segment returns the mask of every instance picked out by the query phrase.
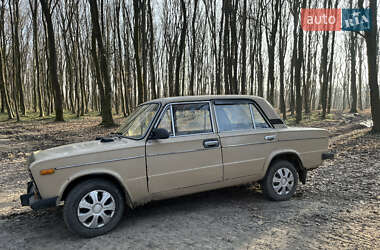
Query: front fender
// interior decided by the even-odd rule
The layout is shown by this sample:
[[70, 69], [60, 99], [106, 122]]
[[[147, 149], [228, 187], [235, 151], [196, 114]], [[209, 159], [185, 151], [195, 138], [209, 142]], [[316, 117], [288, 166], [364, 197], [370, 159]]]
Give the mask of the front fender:
[[82, 170], [71, 176], [62, 184], [59, 190], [57, 202], [59, 202], [63, 201], [62, 199], [63, 195], [70, 184], [75, 182], [80, 179], [85, 177], [98, 176], [108, 176], [114, 178], [124, 190], [123, 190], [125, 194], [127, 202], [130, 207], [133, 207], [133, 203], [128, 188], [125, 184], [121, 176], [117, 173], [108, 169], [101, 169], [97, 168], [96, 170], [88, 169], [86, 169]]

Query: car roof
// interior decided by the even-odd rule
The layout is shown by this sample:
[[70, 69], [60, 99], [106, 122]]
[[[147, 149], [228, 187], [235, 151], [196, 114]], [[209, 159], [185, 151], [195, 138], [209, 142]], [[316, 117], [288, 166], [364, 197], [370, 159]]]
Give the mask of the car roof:
[[217, 100], [251, 100], [258, 104], [261, 109], [268, 118], [270, 120], [274, 120], [279, 123], [274, 126], [280, 128], [286, 127], [279, 116], [275, 111], [270, 103], [265, 99], [261, 97], [249, 95], [203, 95], [201, 96], [188, 96], [174, 97], [162, 98], [149, 101], [144, 104], [155, 103], [161, 103], [163, 106], [169, 103], [192, 102], [206, 101]]
[[163, 104], [181, 102], [187, 102], [202, 101], [206, 101], [222, 99], [250, 99], [252, 100], [263, 99], [263, 98], [255, 96], [243, 95], [203, 95], [201, 96], [185, 96], [173, 97], [161, 98], [153, 100], [146, 102], [147, 103], [155, 103], [159, 102]]

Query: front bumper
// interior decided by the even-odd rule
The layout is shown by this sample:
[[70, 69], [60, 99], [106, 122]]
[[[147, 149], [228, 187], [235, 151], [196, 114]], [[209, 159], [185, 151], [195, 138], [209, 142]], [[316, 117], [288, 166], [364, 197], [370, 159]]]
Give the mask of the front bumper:
[[39, 194], [32, 181], [27, 183], [27, 194], [24, 194], [20, 196], [21, 205], [24, 206], [29, 206], [34, 210], [45, 208], [57, 206], [56, 205], [58, 197], [59, 196], [46, 199], [41, 199], [40, 195]]

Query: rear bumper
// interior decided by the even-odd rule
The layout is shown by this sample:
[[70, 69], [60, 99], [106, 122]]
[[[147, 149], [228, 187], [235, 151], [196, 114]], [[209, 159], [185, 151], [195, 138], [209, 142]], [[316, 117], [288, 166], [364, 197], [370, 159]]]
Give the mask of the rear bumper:
[[322, 160], [327, 160], [334, 159], [334, 154], [329, 152], [327, 153], [322, 153]]
[[56, 206], [58, 197], [59, 196], [46, 199], [41, 199], [41, 198], [38, 192], [35, 187], [34, 188], [33, 182], [28, 182], [27, 187], [27, 194], [24, 194], [20, 196], [21, 205], [24, 206], [29, 206], [34, 210], [36, 210], [44, 208], [52, 207]]

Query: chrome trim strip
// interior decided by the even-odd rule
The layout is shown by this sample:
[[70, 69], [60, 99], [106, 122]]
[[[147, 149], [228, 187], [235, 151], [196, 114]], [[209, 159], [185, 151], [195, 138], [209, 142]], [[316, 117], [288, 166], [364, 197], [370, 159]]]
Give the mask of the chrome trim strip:
[[[222, 144], [222, 148], [239, 147], [255, 145], [264, 144], [279, 142], [293, 141], [306, 140], [313, 140], [320, 139], [324, 139], [327, 137], [323, 137], [319, 138], [310, 138], [294, 139], [283, 140], [273, 141], [261, 142], [253, 143], [241, 144], [229, 145], [223, 146]], [[236, 136], [232, 136], [230, 137], [234, 137]], [[239, 136], [241, 136], [240, 134]]]
[[134, 178], [127, 179], [128, 182], [137, 181], [146, 181], [146, 175], [143, 176]]
[[216, 123], [217, 122], [215, 116], [214, 118], [214, 114], [213, 109], [212, 111], [214, 105], [213, 104], [211, 101], [208, 101], [209, 106], [209, 110], [211, 122], [212, 130], [214, 131], [211, 133], [216, 134], [218, 129], [217, 130], [217, 126], [218, 125], [214, 124], [214, 119]]
[[168, 175], [176, 174], [181, 173], [192, 172], [196, 170], [198, 170], [210, 168], [223, 167], [223, 164], [217, 164], [213, 165], [205, 166], [202, 167], [194, 168], [183, 170], [174, 171], [170, 172], [161, 173], [159, 174], [149, 175], [150, 178], [155, 177], [163, 176]]
[[228, 163], [224, 163], [224, 166], [228, 166], [227, 167], [232, 165], [251, 162], [263, 160], [267, 159], [264, 157], [262, 158], [258, 158], [246, 160], [241, 161], [237, 161]]
[[217, 147], [213, 148], [203, 148], [190, 150], [174, 152], [163, 153], [153, 154], [147, 155], [147, 157], [152, 157], [161, 156], [177, 154], [187, 153], [198, 152], [204, 151], [211, 150], [219, 149], [220, 151], [220, 147]]
[[218, 120], [217, 120], [218, 118], [216, 114], [216, 108], [214, 102], [211, 102], [210, 112], [213, 113], [213, 118], [215, 122], [214, 127], [215, 125], [215, 133], [219, 133], [218, 134], [221, 132], [219, 128]]
[[281, 139], [277, 141], [279, 142], [283, 142], [292, 141], [307, 140], [311, 140], [324, 139], [328, 139], [328, 137], [320, 137], [318, 138], [308, 138], [292, 139]]
[[229, 145], [223, 146], [222, 144], [222, 148], [227, 148], [238, 147], [249, 146], [253, 145], [266, 144], [273, 143], [276, 141], [271, 141], [273, 142], [261, 142], [253, 143], [241, 144]]
[[[177, 136], [176, 135], [175, 126], [174, 119], [173, 108], [171, 104], [170, 105], [171, 121], [172, 129], [173, 137]], [[165, 111], [166, 113], [166, 110]]]
[[[261, 135], [277, 133], [275, 129], [269, 128], [259, 128], [255, 130], [254, 129], [236, 130], [219, 132], [222, 134], [220, 134], [221, 138], [229, 138], [251, 136]], [[235, 132], [239, 132], [239, 134], [234, 134], [232, 133], [237, 133]], [[247, 133], [244, 133], [245, 132]]]
[[249, 104], [250, 111], [251, 115], [251, 117], [253, 124], [253, 128], [256, 129], [256, 125], [254, 115], [254, 113], [252, 108], [252, 104]]
[[146, 157], [143, 155], [139, 155], [141, 156], [137, 156], [125, 158], [120, 158], [109, 160], [93, 162], [82, 163], [80, 164], [76, 164], [64, 166], [54, 168], [55, 170], [59, 170], [64, 169], [78, 167], [92, 165], [104, 163], [114, 162], [116, 161], [120, 161], [136, 159], [142, 158]]
[[211, 135], [216, 133], [213, 132], [210, 132], [206, 133], [202, 133], [192, 134], [178, 135], [174, 136], [176, 137], [171, 136], [170, 138], [177, 138], [186, 137], [200, 135]]

